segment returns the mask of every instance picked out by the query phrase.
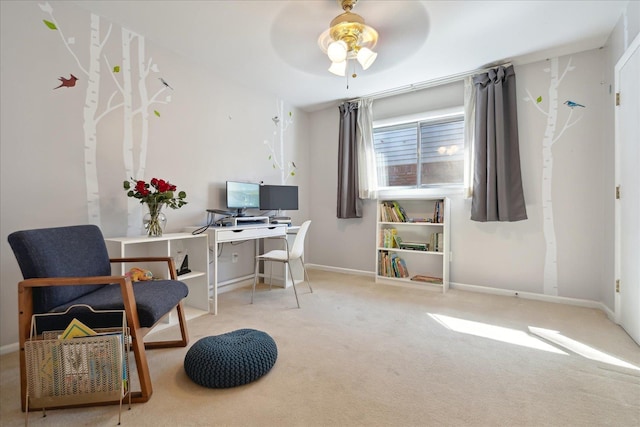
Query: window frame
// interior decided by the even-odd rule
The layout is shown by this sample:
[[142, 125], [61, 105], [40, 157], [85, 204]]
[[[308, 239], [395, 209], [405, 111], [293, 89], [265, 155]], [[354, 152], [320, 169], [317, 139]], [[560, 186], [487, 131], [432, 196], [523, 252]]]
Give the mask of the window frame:
[[[459, 184], [439, 184], [426, 187], [377, 187], [378, 198], [398, 197], [449, 196], [464, 195], [465, 184], [464, 180]], [[400, 116], [376, 120], [373, 121], [372, 126], [374, 130], [377, 128], [413, 123], [424, 122], [436, 122], [454, 118], [461, 117], [464, 123], [466, 119], [464, 106], [459, 106], [448, 108], [435, 110]], [[465, 162], [464, 169], [468, 167], [467, 163], [471, 158], [468, 153], [464, 155]], [[466, 152], [470, 149], [465, 137], [464, 146]]]

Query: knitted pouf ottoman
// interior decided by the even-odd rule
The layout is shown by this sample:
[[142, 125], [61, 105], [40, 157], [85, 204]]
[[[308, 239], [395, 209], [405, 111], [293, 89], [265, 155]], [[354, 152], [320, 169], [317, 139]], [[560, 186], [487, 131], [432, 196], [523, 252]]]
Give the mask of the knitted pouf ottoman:
[[197, 384], [211, 388], [229, 388], [249, 383], [265, 375], [275, 364], [277, 357], [277, 347], [275, 342], [266, 332], [250, 329], [242, 329], [220, 335], [206, 337], [199, 340], [188, 350], [184, 362], [184, 368], [187, 375]]

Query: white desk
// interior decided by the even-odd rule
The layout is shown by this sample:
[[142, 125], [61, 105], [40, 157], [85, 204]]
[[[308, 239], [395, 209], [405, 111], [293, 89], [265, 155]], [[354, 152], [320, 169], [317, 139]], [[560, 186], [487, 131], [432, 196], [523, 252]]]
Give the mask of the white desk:
[[[211, 306], [211, 312], [217, 315], [218, 307], [218, 258], [216, 255], [218, 249], [218, 245], [223, 243], [255, 240], [257, 245], [259, 239], [272, 238], [276, 237], [283, 238], [287, 238], [287, 231], [294, 227], [289, 227], [285, 224], [267, 224], [263, 224], [232, 226], [222, 226], [210, 227], [204, 232], [208, 234], [211, 247], [214, 251], [213, 260], [212, 287], [211, 291], [213, 300]], [[200, 227], [188, 227], [184, 230], [191, 232], [202, 228]]]

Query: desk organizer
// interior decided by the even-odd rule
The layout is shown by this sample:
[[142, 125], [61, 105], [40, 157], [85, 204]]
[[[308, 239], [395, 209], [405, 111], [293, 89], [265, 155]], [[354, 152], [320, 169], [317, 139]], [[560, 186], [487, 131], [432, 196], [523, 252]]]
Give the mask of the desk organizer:
[[108, 315], [121, 317], [121, 323], [110, 328], [94, 328], [95, 335], [65, 339], [59, 338], [63, 331], [44, 331], [38, 334], [42, 328], [37, 326], [52, 316], [69, 315], [69, 311], [79, 306], [73, 306], [63, 313], [36, 314], [32, 316], [30, 339], [25, 342], [25, 356], [27, 377], [25, 423], [28, 424], [29, 406], [42, 408], [44, 417], [46, 408], [88, 404], [113, 401], [119, 401], [118, 426], [121, 420], [122, 400], [129, 393], [129, 408], [132, 402], [128, 387], [129, 370], [128, 365], [129, 341], [129, 330], [127, 326], [125, 312], [120, 310], [94, 310], [90, 307], [85, 306], [93, 316]]

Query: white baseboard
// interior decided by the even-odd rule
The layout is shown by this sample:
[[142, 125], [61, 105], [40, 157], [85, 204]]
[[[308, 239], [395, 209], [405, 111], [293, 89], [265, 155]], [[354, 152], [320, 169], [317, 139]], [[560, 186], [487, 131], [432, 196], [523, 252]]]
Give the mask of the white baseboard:
[[252, 285], [254, 277], [253, 274], [242, 277], [229, 280], [222, 282], [218, 284], [218, 295], [227, 292], [237, 289], [245, 287], [248, 285]]
[[473, 292], [505, 296], [514, 296], [527, 299], [543, 301], [598, 309], [604, 312], [610, 320], [616, 323], [614, 313], [606, 305], [601, 302], [590, 300], [548, 295], [505, 289], [450, 282], [450, 288], [455, 289]]
[[[555, 296], [513, 290], [450, 282], [450, 288], [473, 292], [507, 296], [516, 296], [527, 299], [536, 300], [598, 309], [604, 312], [611, 321], [617, 324], [614, 311], [601, 302], [597, 301]], [[359, 275], [370, 277], [375, 277], [375, 272], [341, 268], [314, 264], [306, 264], [307, 267], [320, 270]]]
[[351, 269], [321, 265], [305, 263], [305, 266], [309, 269], [313, 269], [341, 273], [345, 274], [358, 275], [370, 277], [375, 277], [375, 273], [367, 271]]
[[19, 350], [19, 343], [15, 342], [17, 343], [7, 344], [9, 345], [0, 346], [0, 355], [2, 355], [14, 352]]

